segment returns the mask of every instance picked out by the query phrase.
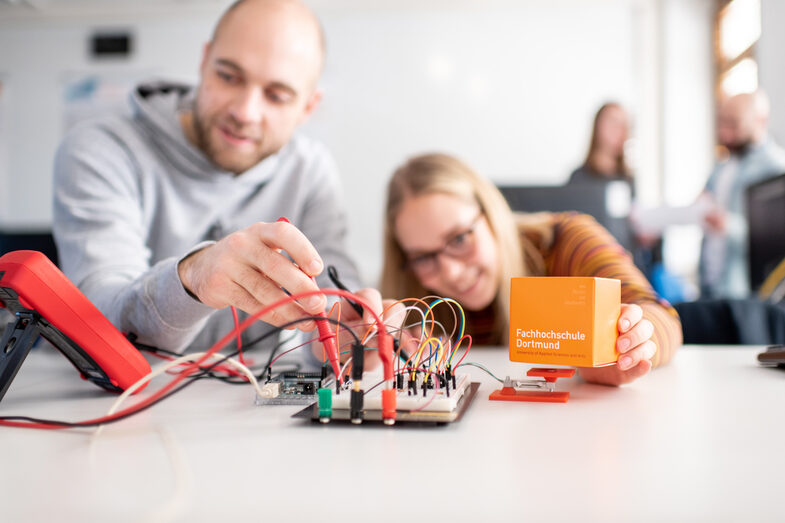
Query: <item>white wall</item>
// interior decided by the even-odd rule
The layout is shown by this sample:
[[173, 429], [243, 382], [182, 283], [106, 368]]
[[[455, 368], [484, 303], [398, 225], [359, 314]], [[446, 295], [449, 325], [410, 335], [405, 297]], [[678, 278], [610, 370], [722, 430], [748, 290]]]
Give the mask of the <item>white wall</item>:
[[[499, 182], [517, 182], [527, 184], [561, 184], [582, 160], [594, 111], [606, 98], [634, 103], [634, 60], [630, 46], [618, 44], [634, 40], [630, 6], [616, 3], [574, 3], [557, 2], [532, 5], [436, 10], [393, 9], [349, 13], [336, 10], [323, 12], [324, 25], [331, 39], [324, 83], [326, 98], [321, 111], [308, 127], [330, 145], [348, 181], [347, 193], [350, 200], [367, 204], [350, 208], [353, 230], [353, 249], [365, 263], [365, 274], [372, 279], [381, 262], [381, 224], [385, 185], [390, 174], [407, 156], [426, 151], [439, 150], [458, 154], [481, 172]], [[586, 24], [586, 20], [598, 20], [598, 25]]]
[[[12, 228], [44, 227], [51, 223], [51, 178], [53, 154], [64, 132], [64, 89], [66, 81], [78, 76], [94, 74], [110, 79], [131, 79], [163, 74], [178, 79], [196, 80], [200, 46], [212, 29], [212, 19], [221, 9], [215, 8], [215, 14], [196, 16], [180, 16], [175, 22], [170, 16], [164, 19], [151, 16], [96, 16], [28, 18], [12, 21], [0, 20], [0, 76], [5, 77], [2, 113], [8, 141], [6, 165], [0, 164], [0, 189], [4, 196], [4, 204], [0, 210], [0, 225]], [[88, 58], [88, 38], [96, 28], [129, 28], [134, 32], [136, 47], [131, 59], [119, 61], [95, 61]]]
[[663, 176], [664, 199], [670, 205], [686, 205], [691, 203], [702, 190], [713, 163], [714, 131], [714, 119], [712, 34], [714, 6], [713, 0], [694, 0], [690, 2], [679, 0], [668, 0], [665, 4], [665, 17], [663, 45], [663, 60], [667, 65], [662, 76], [665, 113], [663, 144]]
[[[437, 149], [459, 154], [479, 170], [499, 182], [561, 183], [584, 156], [593, 112], [606, 99], [618, 99], [635, 114], [639, 194], [657, 203], [688, 172], [701, 172], [700, 162], [707, 162], [706, 127], [712, 125], [704, 110], [711, 96], [710, 61], [710, 20], [705, 20], [707, 0], [586, 0], [451, 2], [315, 0], [311, 2], [323, 21], [328, 36], [328, 61], [323, 81], [325, 102], [305, 129], [329, 144], [343, 173], [353, 230], [349, 243], [369, 284], [374, 282], [380, 263], [383, 186], [394, 167], [410, 154]], [[225, 1], [154, 8], [147, 2], [142, 14], [115, 2], [111, 13], [96, 7], [4, 20], [0, 11], [0, 76], [7, 82], [0, 117], [9, 123], [7, 165], [0, 164], [0, 226], [46, 225], [51, 221], [51, 156], [62, 134], [62, 86], [65, 79], [84, 72], [119, 78], [160, 74], [194, 81], [200, 49]], [[86, 39], [95, 27], [131, 27], [138, 47], [130, 61], [96, 63], [86, 59]]]
[[[714, 138], [713, 56], [712, 43], [714, 4], [713, 0], [695, 0], [688, 2], [677, 0], [667, 0], [661, 4], [664, 19], [663, 30], [662, 60], [666, 65], [661, 76], [663, 92], [663, 120], [662, 151], [663, 171], [662, 186], [664, 203], [675, 206], [692, 204], [704, 186], [713, 164]], [[703, 231], [696, 225], [671, 227], [665, 234], [664, 253], [665, 263], [669, 270], [697, 283], [697, 268]]]
[[783, 22], [785, 22], [785, 3], [781, 0], [761, 0], [762, 32], [761, 37], [757, 45], [757, 58], [759, 67], [760, 85], [768, 92], [771, 102], [770, 132], [781, 145], [785, 144], [785, 70], [783, 56], [783, 51], [785, 47], [785, 32], [783, 32]]

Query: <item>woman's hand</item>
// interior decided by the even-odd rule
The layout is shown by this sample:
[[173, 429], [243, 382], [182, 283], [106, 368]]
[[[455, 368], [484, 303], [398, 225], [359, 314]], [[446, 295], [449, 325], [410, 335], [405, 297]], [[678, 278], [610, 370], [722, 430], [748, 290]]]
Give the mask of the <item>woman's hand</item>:
[[657, 350], [656, 346], [651, 339], [654, 329], [653, 325], [649, 320], [643, 319], [643, 312], [640, 306], [633, 304], [622, 304], [617, 327], [619, 334], [616, 344], [619, 355], [617, 363], [609, 366], [594, 368], [578, 368], [579, 375], [588, 382], [616, 386], [631, 382], [647, 374], [652, 367], [651, 359]]
[[[388, 331], [397, 334], [400, 329], [404, 316], [404, 305], [396, 304], [394, 300], [383, 300], [377, 289], [367, 288], [356, 291], [356, 295], [365, 300], [376, 314], [380, 315]], [[364, 310], [362, 318], [343, 297], [340, 309], [341, 313], [340, 320], [351, 328], [355, 335], [361, 339], [368, 333], [370, 329], [376, 327], [374, 316], [368, 310]], [[344, 328], [340, 327], [337, 342], [340, 352], [349, 351], [355, 338]], [[364, 370], [372, 370], [376, 368], [382, 363], [377, 351], [365, 351], [364, 356]], [[314, 354], [321, 359], [322, 355], [321, 343], [314, 343], [312, 347]], [[365, 344], [366, 348], [376, 348], [378, 343], [375, 335]], [[343, 363], [349, 358], [349, 353], [340, 358]], [[337, 308], [334, 307], [332, 317], [337, 319]], [[335, 330], [335, 324], [330, 327]]]

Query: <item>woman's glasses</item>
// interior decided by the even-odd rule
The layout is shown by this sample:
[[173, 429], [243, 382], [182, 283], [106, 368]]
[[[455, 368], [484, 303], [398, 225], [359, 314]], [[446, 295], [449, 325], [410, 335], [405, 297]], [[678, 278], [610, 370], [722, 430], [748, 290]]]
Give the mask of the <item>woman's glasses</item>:
[[439, 268], [438, 256], [445, 255], [455, 259], [459, 259], [467, 257], [474, 253], [476, 242], [474, 233], [479, 219], [484, 215], [481, 213], [474, 218], [466, 228], [457, 232], [446, 240], [445, 244], [442, 248], [427, 252], [407, 254], [408, 258], [406, 266], [419, 276], [424, 277], [430, 276], [438, 272]]

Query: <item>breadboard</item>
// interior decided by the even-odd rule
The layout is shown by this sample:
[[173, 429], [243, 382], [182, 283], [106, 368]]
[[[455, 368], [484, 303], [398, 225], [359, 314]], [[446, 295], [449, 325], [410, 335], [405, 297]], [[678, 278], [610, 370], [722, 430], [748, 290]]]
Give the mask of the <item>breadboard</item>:
[[[419, 409], [423, 412], [451, 412], [455, 410], [459, 401], [469, 386], [469, 377], [466, 373], [456, 377], [456, 387], [454, 391], [451, 386], [448, 397], [446, 388], [442, 388], [436, 391], [428, 388], [426, 395], [422, 395], [422, 390], [418, 389], [419, 393], [410, 395], [407, 390], [399, 390], [397, 394], [397, 411], [408, 411]], [[381, 387], [378, 387], [364, 395], [364, 410], [381, 410]], [[338, 395], [333, 394], [333, 410], [348, 410], [350, 406], [350, 395], [346, 392]]]
[[[393, 427], [404, 425], [442, 425], [460, 420], [476, 394], [480, 384], [470, 382], [468, 374], [456, 377], [456, 389], [450, 388], [450, 397], [446, 393], [446, 388], [436, 391], [429, 389], [424, 398], [420, 389], [418, 395], [409, 395], [408, 390], [398, 390], [397, 397], [396, 422]], [[363, 405], [363, 423], [373, 423], [377, 424], [382, 422], [381, 399], [381, 389], [377, 388], [365, 394]], [[350, 412], [349, 407], [350, 395], [347, 390], [337, 395], [333, 394], [333, 407], [330, 422], [350, 422]], [[315, 421], [320, 420], [318, 404], [314, 403], [292, 416]]]

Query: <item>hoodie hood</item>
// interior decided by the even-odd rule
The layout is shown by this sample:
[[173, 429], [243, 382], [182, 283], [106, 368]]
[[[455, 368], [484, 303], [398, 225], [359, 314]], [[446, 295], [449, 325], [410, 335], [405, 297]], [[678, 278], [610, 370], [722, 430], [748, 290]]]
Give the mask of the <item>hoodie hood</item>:
[[[194, 108], [195, 91], [193, 87], [185, 84], [161, 81], [139, 84], [131, 93], [130, 100], [133, 117], [152, 137], [151, 143], [166, 142], [161, 150], [178, 170], [192, 177], [208, 180], [230, 180], [239, 185], [257, 185], [271, 179], [278, 165], [280, 152], [266, 158], [247, 171], [237, 175], [231, 172], [217, 168], [204, 153], [187, 139], [180, 121], [180, 114]], [[287, 144], [284, 149], [291, 146]]]

